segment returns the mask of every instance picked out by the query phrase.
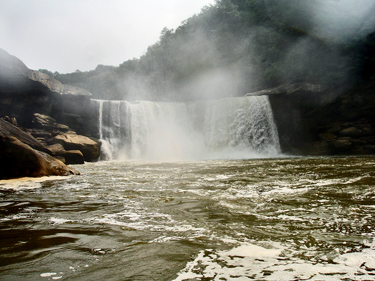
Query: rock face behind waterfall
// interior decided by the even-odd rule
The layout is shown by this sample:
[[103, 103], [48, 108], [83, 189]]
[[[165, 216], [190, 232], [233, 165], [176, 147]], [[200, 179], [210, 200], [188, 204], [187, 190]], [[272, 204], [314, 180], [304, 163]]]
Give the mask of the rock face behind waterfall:
[[[373, 92], [375, 83], [371, 82], [345, 91], [333, 91], [318, 85], [304, 84], [287, 85], [273, 89], [253, 93], [248, 95], [261, 95], [265, 94], [269, 96], [279, 134], [281, 147], [283, 152], [298, 155], [359, 155], [375, 153], [375, 98]], [[370, 81], [375, 81], [375, 77]]]
[[[100, 150], [100, 141], [94, 138], [97, 133], [97, 121], [91, 108], [91, 93], [84, 89], [63, 84], [46, 74], [27, 68], [24, 63], [17, 58], [0, 49], [0, 117], [9, 120], [14, 120], [14, 125], [28, 134], [22, 135], [23, 139], [13, 131], [11, 135], [32, 148], [49, 154], [68, 164], [80, 164], [86, 161], [95, 161], [99, 158]], [[47, 149], [54, 144], [60, 144], [59, 149]], [[39, 142], [39, 148], [31, 141], [30, 137]], [[10, 127], [3, 122], [3, 127]]]

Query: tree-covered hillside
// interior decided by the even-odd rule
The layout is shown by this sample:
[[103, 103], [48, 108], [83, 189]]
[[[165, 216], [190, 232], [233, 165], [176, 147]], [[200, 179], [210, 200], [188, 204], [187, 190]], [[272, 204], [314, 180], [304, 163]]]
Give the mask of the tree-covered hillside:
[[162, 29], [159, 41], [152, 45], [142, 57], [126, 61], [117, 67], [100, 65], [94, 70], [86, 72], [77, 71], [69, 74], [49, 73], [63, 83], [82, 87], [92, 92], [95, 98], [136, 100], [137, 99], [182, 101], [243, 95], [249, 92], [289, 83], [304, 82], [323, 84], [335, 90], [341, 90], [355, 83], [360, 83], [360, 79], [374, 72], [374, 36], [373, 29], [366, 27], [344, 36], [335, 25], [326, 24], [320, 31], [317, 27], [314, 11], [319, 11], [320, 0], [303, 1], [293, 0], [217, 0], [215, 5], [207, 6], [198, 14], [186, 20], [176, 30]]

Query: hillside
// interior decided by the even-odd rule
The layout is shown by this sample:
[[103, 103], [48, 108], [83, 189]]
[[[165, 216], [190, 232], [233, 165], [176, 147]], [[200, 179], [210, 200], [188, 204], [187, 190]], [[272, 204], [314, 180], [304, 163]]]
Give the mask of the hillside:
[[313, 91], [297, 91], [290, 94], [286, 90], [280, 95], [271, 95], [270, 99], [279, 131], [283, 152], [297, 154], [366, 154], [375, 152], [374, 130], [375, 126], [375, 17], [374, 6], [356, 19], [356, 11], [344, 10], [338, 1], [252, 0], [217, 0], [216, 4], [205, 8], [198, 14], [188, 19], [175, 30], [164, 29], [161, 33], [160, 40], [150, 47], [142, 57], [126, 61], [117, 67], [100, 65], [93, 71], [66, 74], [49, 73], [62, 82], [87, 89], [98, 99], [152, 100], [159, 101], [186, 101], [239, 96], [266, 89], [288, 89], [289, 85], [305, 83], [317, 86], [324, 90], [317, 93]]
[[247, 93], [284, 84], [306, 82], [325, 85], [338, 95], [359, 84], [370, 77], [374, 67], [374, 35], [369, 28], [349, 35], [335, 29], [335, 25], [325, 25], [326, 34], [321, 35], [314, 26], [310, 13], [321, 4], [319, 0], [310, 1], [304, 4], [298, 1], [250, 0], [243, 1], [233, 0], [218, 0], [215, 5], [206, 7], [198, 14], [186, 20], [175, 30], [163, 29], [159, 41], [152, 45], [142, 57], [126, 61], [118, 66], [108, 66], [98, 65], [95, 70], [84, 72], [77, 71], [69, 74], [52, 73], [44, 71], [63, 83], [78, 86], [89, 90], [95, 98], [137, 100], [136, 99], [182, 101], [243, 95]]

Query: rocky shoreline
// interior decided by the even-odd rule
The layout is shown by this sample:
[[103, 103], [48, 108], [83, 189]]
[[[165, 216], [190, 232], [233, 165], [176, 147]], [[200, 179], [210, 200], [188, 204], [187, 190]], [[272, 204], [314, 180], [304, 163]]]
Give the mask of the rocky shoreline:
[[50, 151], [37, 140], [30, 135], [4, 120], [0, 120], [0, 156], [1, 162], [0, 175], [0, 179], [24, 177], [37, 177], [55, 175], [63, 176], [70, 175], [76, 175], [80, 173], [72, 168], [67, 166], [59, 159], [52, 157]]
[[91, 105], [91, 93], [80, 88], [62, 84], [54, 78], [42, 73], [29, 69], [17, 58], [0, 49], [0, 158], [1, 162], [0, 171], [0, 179], [30, 176], [35, 177], [54, 175], [64, 175], [79, 174], [79, 172], [68, 166], [70, 164], [83, 164], [84, 162], [97, 161], [100, 155], [100, 141], [94, 137], [96, 131]]

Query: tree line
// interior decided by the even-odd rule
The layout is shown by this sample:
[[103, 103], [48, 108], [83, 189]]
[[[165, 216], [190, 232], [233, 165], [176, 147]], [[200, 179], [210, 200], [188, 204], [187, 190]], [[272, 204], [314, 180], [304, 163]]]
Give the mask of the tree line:
[[158, 42], [148, 47], [147, 52], [139, 58], [128, 60], [117, 66], [98, 65], [94, 70], [82, 72], [78, 70], [69, 74], [52, 73], [47, 70], [42, 71], [53, 76], [63, 83], [82, 87], [93, 93], [94, 98], [107, 99], [122, 99], [131, 100], [142, 99], [166, 101], [183, 101], [244, 95], [249, 92], [291, 83], [304, 82], [323, 84], [335, 88], [359, 82], [374, 69], [374, 32], [362, 38], [354, 38], [345, 42], [320, 38], [310, 32], [312, 23], [307, 12], [313, 8], [314, 1], [278, 0], [217, 0], [215, 4], [204, 7], [201, 12], [186, 20], [175, 30], [164, 28], [161, 32]]

